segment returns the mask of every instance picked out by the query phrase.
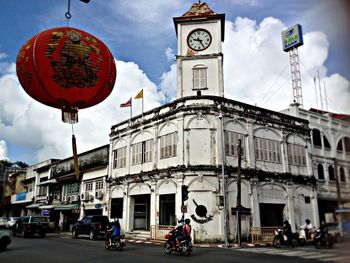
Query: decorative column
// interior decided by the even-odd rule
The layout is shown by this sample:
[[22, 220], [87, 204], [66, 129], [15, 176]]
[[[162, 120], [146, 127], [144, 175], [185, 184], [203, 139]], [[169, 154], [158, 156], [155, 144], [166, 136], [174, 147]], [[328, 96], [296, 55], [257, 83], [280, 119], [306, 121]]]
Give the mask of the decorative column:
[[156, 181], [153, 179], [150, 184], [151, 184], [151, 195], [150, 200], [150, 225], [156, 225], [156, 219], [157, 211], [156, 206], [157, 208], [156, 195]]
[[181, 207], [182, 203], [182, 193], [181, 188], [183, 184], [183, 176], [182, 174], [178, 175], [180, 174], [176, 175], [175, 174], [176, 188], [175, 206], [176, 219], [178, 220], [182, 215]]
[[320, 226], [319, 217], [318, 203], [317, 194], [317, 189], [316, 187], [312, 187], [311, 201], [313, 212], [313, 219], [312, 223], [314, 227], [318, 227]]
[[255, 227], [260, 227], [261, 225], [260, 216], [259, 199], [258, 188], [259, 184], [259, 180], [254, 178], [255, 179], [251, 179], [251, 196], [252, 218], [252, 226]]
[[184, 165], [185, 163], [185, 155], [186, 143], [184, 133], [184, 118], [183, 113], [179, 113], [176, 115], [177, 119], [177, 151], [178, 155], [177, 160], [178, 158], [178, 165]]
[[288, 212], [289, 222], [292, 228], [292, 231], [295, 232], [295, 219], [294, 202], [294, 196], [293, 191], [294, 193], [294, 188], [293, 184], [289, 183], [287, 183], [287, 196]]
[[288, 158], [288, 144], [286, 135], [283, 131], [282, 134], [282, 139], [281, 143], [282, 153], [282, 158], [283, 172], [286, 173], [290, 172], [290, 170]]
[[251, 166], [255, 167], [255, 160], [256, 162], [255, 155], [255, 143], [254, 138], [253, 123], [251, 120], [247, 120], [247, 127], [248, 135], [247, 133], [248, 139], [248, 146], [246, 147], [245, 156], [247, 158], [247, 162], [250, 168]]
[[129, 194], [129, 189], [130, 185], [128, 184], [124, 184], [123, 195], [124, 193], [123, 202], [123, 216], [124, 226], [125, 232], [131, 232], [132, 228], [131, 230], [132, 225], [133, 215], [132, 213], [134, 205], [131, 201]]

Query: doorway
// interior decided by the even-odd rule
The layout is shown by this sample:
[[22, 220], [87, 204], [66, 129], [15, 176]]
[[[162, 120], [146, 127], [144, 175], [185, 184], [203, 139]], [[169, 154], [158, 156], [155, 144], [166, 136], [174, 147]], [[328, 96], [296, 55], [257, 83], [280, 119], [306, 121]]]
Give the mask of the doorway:
[[279, 204], [263, 203], [259, 203], [260, 213], [261, 227], [282, 226], [283, 224], [283, 211], [285, 204]]
[[175, 210], [175, 194], [166, 194], [164, 195], [159, 195], [159, 224], [162, 225], [169, 225], [173, 226], [176, 225]]
[[149, 230], [150, 226], [150, 195], [138, 195], [134, 197], [134, 229], [141, 230]]

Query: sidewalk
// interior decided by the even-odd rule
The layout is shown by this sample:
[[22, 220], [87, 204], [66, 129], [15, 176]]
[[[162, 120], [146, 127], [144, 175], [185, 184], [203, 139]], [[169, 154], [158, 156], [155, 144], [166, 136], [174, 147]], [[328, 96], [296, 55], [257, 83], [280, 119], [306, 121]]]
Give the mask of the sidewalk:
[[[228, 247], [226, 248], [237, 249], [241, 248], [260, 247], [267, 247], [272, 245], [270, 244], [254, 244], [247, 242], [242, 242], [240, 248], [237, 243], [230, 243]], [[127, 243], [144, 244], [150, 244], [163, 245], [164, 241], [148, 240], [144, 240], [131, 238], [127, 238], [125, 239]], [[224, 244], [210, 243], [196, 243], [198, 244], [193, 244], [193, 247], [206, 248], [225, 248]], [[54, 232], [57, 234], [63, 236], [71, 236], [71, 232]]]

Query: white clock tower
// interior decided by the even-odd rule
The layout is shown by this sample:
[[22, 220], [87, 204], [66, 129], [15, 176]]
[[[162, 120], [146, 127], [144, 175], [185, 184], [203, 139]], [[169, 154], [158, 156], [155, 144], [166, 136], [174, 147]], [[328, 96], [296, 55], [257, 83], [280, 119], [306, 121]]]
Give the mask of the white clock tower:
[[177, 99], [188, 96], [199, 96], [203, 95], [224, 96], [223, 71], [223, 64], [222, 43], [224, 40], [224, 31], [225, 15], [216, 13], [209, 8], [207, 4], [199, 2], [200, 3], [194, 3], [188, 12], [180, 17], [173, 18], [178, 39], [177, 44], [178, 49], [177, 62]]

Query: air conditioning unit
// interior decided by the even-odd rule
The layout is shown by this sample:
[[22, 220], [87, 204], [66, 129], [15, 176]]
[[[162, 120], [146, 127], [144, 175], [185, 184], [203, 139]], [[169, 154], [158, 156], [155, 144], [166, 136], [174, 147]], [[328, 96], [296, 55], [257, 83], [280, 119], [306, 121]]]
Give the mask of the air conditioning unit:
[[87, 192], [83, 192], [85, 193], [82, 193], [80, 197], [82, 201], [86, 201], [89, 200], [89, 193]]
[[61, 197], [60, 195], [57, 195], [53, 198], [56, 200], [60, 201]]
[[67, 200], [67, 196], [62, 196], [62, 202], [66, 202]]
[[71, 201], [74, 202], [79, 201], [79, 195], [72, 195], [71, 197]]
[[94, 196], [93, 195], [89, 195], [89, 201], [93, 201], [94, 200]]
[[102, 199], [103, 195], [102, 191], [96, 191], [95, 194], [95, 198], [100, 199]]

